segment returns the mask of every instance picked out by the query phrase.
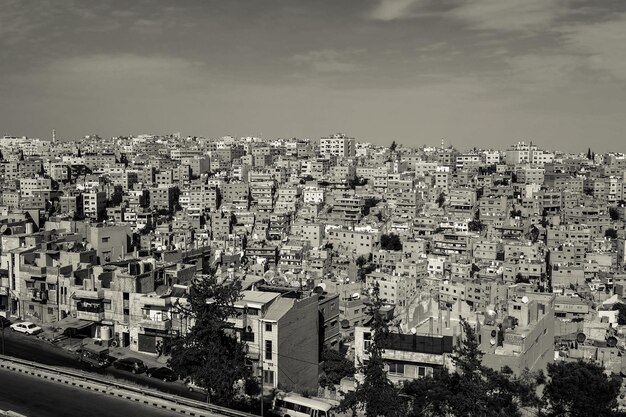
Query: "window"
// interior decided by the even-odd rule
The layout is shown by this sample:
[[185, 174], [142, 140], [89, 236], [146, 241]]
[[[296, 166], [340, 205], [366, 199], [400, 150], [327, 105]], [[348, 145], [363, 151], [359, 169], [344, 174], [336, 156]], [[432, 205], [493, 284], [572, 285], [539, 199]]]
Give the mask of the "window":
[[274, 384], [274, 371], [268, 370], [264, 370], [263, 373], [263, 382], [269, 384]]
[[270, 323], [265, 323], [265, 331], [268, 332], [272, 332], [272, 324]]
[[109, 241], [109, 237], [102, 237], [102, 243], [108, 243]]
[[48, 307], [48, 314], [50, 315], [54, 314], [54, 309], [52, 307]]
[[363, 334], [364, 344], [363, 343], [364, 350], [368, 351], [370, 349], [372, 341], [371, 340], [371, 334], [370, 332], [366, 332]]
[[254, 342], [255, 338], [255, 334], [252, 332], [245, 332], [245, 331], [241, 333], [241, 340], [247, 342]]
[[391, 375], [400, 375], [400, 376], [404, 375], [404, 364], [400, 363], [390, 363], [388, 373]]
[[265, 359], [267, 360], [271, 360], [272, 358], [272, 341], [270, 340], [266, 340], [265, 343]]
[[34, 311], [34, 305], [29, 305], [29, 311]]

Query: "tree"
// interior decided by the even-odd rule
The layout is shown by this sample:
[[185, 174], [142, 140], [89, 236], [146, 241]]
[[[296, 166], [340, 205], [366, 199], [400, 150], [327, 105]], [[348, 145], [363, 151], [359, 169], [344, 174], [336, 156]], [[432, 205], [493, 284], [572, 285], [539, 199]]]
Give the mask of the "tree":
[[469, 231], [481, 231], [484, 229], [484, 225], [480, 220], [474, 219], [475, 220], [471, 220], [468, 224], [468, 227]]
[[616, 208], [618, 207], [609, 207], [608, 212], [610, 217], [612, 221], [618, 221], [620, 217], [619, 210]]
[[515, 278], [515, 282], [516, 284], [521, 283], [526, 283], [526, 284], [530, 283], [530, 281], [528, 277], [524, 277], [521, 273], [517, 273]]
[[388, 346], [390, 335], [387, 319], [380, 311], [384, 304], [384, 300], [380, 298], [380, 291], [377, 283], [372, 289], [368, 306], [368, 313], [372, 316], [371, 329], [372, 341], [367, 351], [368, 357], [367, 361], [359, 367], [364, 377], [362, 382], [357, 385], [356, 390], [346, 394], [337, 409], [341, 412], [351, 411], [354, 417], [359, 409], [364, 411], [366, 417], [402, 417], [407, 415], [405, 405], [397, 390], [387, 376], [382, 356], [384, 349]]
[[380, 239], [381, 248], [386, 250], [397, 251], [402, 250], [402, 244], [400, 239], [398, 235], [392, 234], [383, 234]]
[[521, 210], [517, 209], [519, 210], [512, 209], [514, 210], [511, 210], [510, 215], [511, 218], [521, 217], [522, 215], [522, 214]]
[[372, 208], [378, 206], [376, 205], [381, 201], [375, 198], [366, 198], [364, 202], [363, 211], [363, 215], [367, 216], [368, 215], [369, 215]]
[[615, 229], [611, 228], [605, 230], [605, 237], [609, 238], [610, 239], [617, 239], [618, 235], [617, 231]]
[[114, 207], [118, 206], [122, 203], [123, 199], [124, 193], [122, 186], [120, 186], [116, 185], [115, 187], [114, 185], [114, 191], [111, 195], [109, 199], [109, 207]]
[[436, 200], [436, 202], [440, 208], [443, 207], [443, 206], [445, 202], [445, 195], [442, 191], [438, 196]]
[[364, 255], [360, 255], [355, 261], [355, 265], [356, 264], [358, 268], [362, 268], [368, 261], [368, 260]]
[[234, 384], [242, 380], [246, 381], [253, 377], [245, 362], [246, 354], [245, 343], [238, 340], [228, 319], [236, 314], [234, 303], [240, 296], [240, 285], [238, 281], [219, 284], [213, 275], [195, 281], [188, 296], [188, 306], [178, 306], [179, 312], [193, 321], [193, 326], [183, 337], [173, 340], [170, 358], [167, 363], [175, 373], [189, 379], [208, 390], [211, 401], [218, 404], [228, 405], [233, 403], [238, 390]]
[[626, 304], [621, 303], [618, 303], [614, 304], [613, 309], [614, 311], [618, 311], [618, 317], [617, 317], [619, 326], [620, 325], [626, 325]]
[[350, 377], [354, 376], [356, 369], [353, 362], [336, 350], [325, 348], [322, 353], [322, 360], [323, 362], [321, 367], [322, 373], [319, 381], [321, 386], [333, 389], [336, 384], [339, 384], [342, 378], [350, 376]]
[[617, 397], [620, 391], [621, 382], [619, 377], [607, 377], [604, 373], [602, 367], [590, 362], [577, 361], [579, 362], [557, 362], [548, 364], [548, 382], [545, 386], [543, 396], [545, 417], [552, 417], [561, 416], [568, 417], [601, 416], [616, 416], [620, 415], [617, 411]]
[[538, 406], [538, 399], [535, 393], [538, 376], [524, 370], [518, 377], [510, 372], [499, 372], [481, 365], [482, 355], [475, 331], [467, 321], [461, 321], [464, 337], [460, 347], [456, 349], [452, 358], [456, 368], [453, 373], [444, 368], [436, 370], [433, 375], [405, 382], [402, 391], [413, 399], [410, 416], [483, 416], [487, 417], [506, 416], [521, 416], [521, 406]]
[[394, 152], [396, 150], [397, 146], [396, 142], [397, 141], [393, 140], [390, 146], [390, 148], [389, 148], [391, 152]]

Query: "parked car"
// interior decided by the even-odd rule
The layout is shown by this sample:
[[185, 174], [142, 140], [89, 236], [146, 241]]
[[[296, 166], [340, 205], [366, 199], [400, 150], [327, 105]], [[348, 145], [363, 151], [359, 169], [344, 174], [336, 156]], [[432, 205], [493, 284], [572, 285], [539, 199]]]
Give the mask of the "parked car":
[[83, 345], [77, 352], [79, 362], [85, 362], [93, 367], [97, 367], [102, 368], [107, 366], [111, 363], [109, 359], [110, 357], [108, 348], [104, 346], [93, 345]]
[[40, 327], [31, 322], [22, 322], [20, 323], [15, 323], [10, 325], [10, 328], [14, 331], [15, 331], [31, 335], [35, 335], [40, 333], [44, 330]]
[[11, 321], [5, 317], [4, 316], [0, 316], [0, 328], [9, 328], [11, 324]]
[[143, 361], [137, 358], [129, 357], [119, 359], [113, 363], [114, 368], [132, 372], [134, 374], [145, 372], [147, 368]]
[[186, 386], [189, 392], [198, 392], [206, 394], [209, 393], [207, 389], [198, 385], [193, 381], [189, 379], [186, 383]]
[[155, 367], [147, 369], [146, 373], [147, 377], [152, 377], [163, 380], [165, 382], [169, 382], [176, 381], [178, 378], [174, 371], [166, 367]]

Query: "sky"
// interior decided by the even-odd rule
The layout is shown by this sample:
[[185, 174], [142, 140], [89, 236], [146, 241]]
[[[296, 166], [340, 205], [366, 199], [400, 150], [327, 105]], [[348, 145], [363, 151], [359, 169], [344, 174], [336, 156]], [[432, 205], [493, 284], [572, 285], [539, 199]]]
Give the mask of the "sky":
[[203, 137], [244, 136], [317, 138], [340, 131], [363, 141], [385, 144], [395, 141], [409, 146], [438, 145], [442, 139], [458, 148], [491, 147], [502, 149], [522, 139], [544, 148], [577, 151], [626, 151], [626, 0], [543, 0], [179, 0], [175, 1], [107, 0], [0, 0], [0, 134], [47, 138], [55, 128], [59, 139], [69, 139], [96, 133], [103, 136], [175, 133]]

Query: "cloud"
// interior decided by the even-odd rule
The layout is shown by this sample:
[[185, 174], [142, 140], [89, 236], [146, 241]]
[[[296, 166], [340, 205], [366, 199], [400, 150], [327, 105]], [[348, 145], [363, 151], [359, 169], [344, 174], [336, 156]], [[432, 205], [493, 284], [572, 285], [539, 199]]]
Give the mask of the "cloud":
[[547, 29], [557, 16], [564, 11], [564, 6], [561, 2], [553, 0], [472, 0], [462, 2], [460, 6], [454, 8], [449, 12], [449, 16], [463, 21], [478, 29], [501, 31], [531, 31]]
[[414, 16], [414, 7], [418, 4], [419, 0], [381, 0], [379, 4], [375, 8], [370, 11], [370, 18], [377, 20], [388, 21], [405, 18], [412, 17]]
[[613, 15], [610, 20], [588, 24], [581, 24], [564, 27], [560, 29], [565, 39], [565, 47], [571, 51], [580, 55], [589, 69], [604, 72], [614, 79], [626, 80], [626, 14]]
[[322, 50], [316, 50], [294, 55], [290, 59], [292, 62], [301, 67], [304, 67], [316, 73], [348, 73], [360, 70], [361, 66], [354, 62], [354, 57], [364, 52], [363, 50], [349, 50], [339, 51], [331, 49], [326, 49]]
[[193, 96], [201, 91], [207, 92], [212, 83], [211, 74], [204, 64], [179, 58], [160, 56], [144, 56], [132, 54], [97, 54], [93, 55], [59, 59], [44, 67], [36, 68], [18, 75], [9, 76], [6, 81], [13, 88], [18, 88], [24, 91], [38, 91], [42, 94], [59, 97], [90, 100], [90, 101], [109, 100], [115, 97], [142, 100], [164, 99], [171, 96], [187, 94]]
[[467, 0], [434, 2], [427, 0], [379, 0], [376, 6], [368, 12], [370, 18], [376, 20], [389, 21], [427, 16], [436, 16], [455, 19], [464, 23], [476, 29], [504, 31], [522, 31], [544, 29], [564, 10], [564, 6], [560, 0]]

